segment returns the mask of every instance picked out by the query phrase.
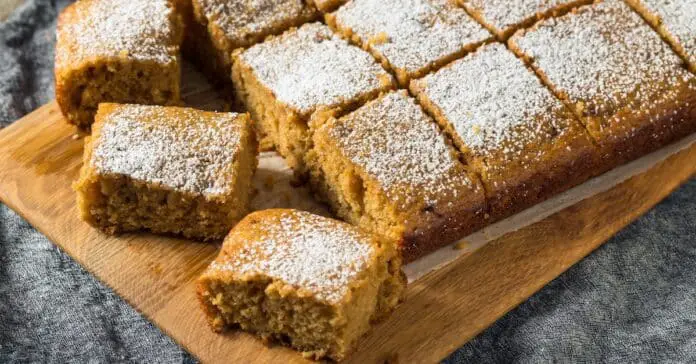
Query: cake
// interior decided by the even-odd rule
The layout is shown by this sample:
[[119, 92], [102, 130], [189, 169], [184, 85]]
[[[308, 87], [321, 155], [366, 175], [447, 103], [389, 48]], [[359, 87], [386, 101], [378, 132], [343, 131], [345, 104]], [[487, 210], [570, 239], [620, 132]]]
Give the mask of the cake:
[[438, 127], [405, 91], [396, 91], [384, 95], [351, 113], [341, 117], [316, 118], [311, 121], [313, 148], [308, 152], [307, 161], [310, 171], [310, 184], [341, 218], [397, 243], [406, 262], [412, 261], [449, 243], [454, 242], [477, 230], [485, 223], [486, 207], [484, 190], [477, 178], [458, 159], [454, 150]]
[[172, 2], [165, 0], [132, 0], [123, 2], [112, 0], [82, 0], [69, 5], [58, 18], [55, 69], [56, 100], [67, 121], [87, 131], [93, 121], [99, 103], [106, 102], [149, 104], [173, 104], [180, 100], [180, 63], [179, 50], [183, 35], [183, 23]]
[[205, 112], [192, 109], [174, 107], [129, 105], [103, 103], [99, 107], [91, 138], [87, 140], [79, 179], [75, 184], [79, 213], [83, 220], [109, 234], [141, 230], [177, 235], [200, 240], [221, 239], [247, 213], [251, 192], [251, 182], [257, 163], [257, 150], [252, 126], [247, 114]]
[[472, 168], [481, 178], [484, 184], [492, 220], [498, 220], [520, 211], [584, 181], [600, 171], [599, 154], [586, 131], [573, 115], [538, 79], [525, 65], [500, 43], [492, 43], [434, 73], [411, 83], [411, 89], [423, 106], [449, 134]]
[[503, 0], [457, 0], [476, 20], [496, 35], [499, 40], [505, 40], [517, 30], [528, 27], [538, 20], [560, 15], [567, 12], [573, 8], [585, 4], [589, 4], [593, 0], [519, 0], [515, 1]]
[[303, 0], [267, 0], [245, 1], [207, 0], [189, 0], [193, 2], [194, 16], [194, 21], [191, 28], [190, 44], [187, 44], [187, 56], [196, 62], [215, 84], [220, 85], [231, 82], [230, 78], [232, 63], [232, 52], [238, 48], [245, 48], [262, 41], [269, 35], [278, 34], [292, 27], [301, 25], [318, 17], [318, 11]]
[[317, 8], [322, 12], [326, 13], [334, 10], [346, 2], [348, 0], [307, 0], [308, 3], [311, 4]]
[[302, 158], [307, 151], [309, 139], [308, 122], [314, 113], [328, 108], [349, 109], [354, 108], [394, 87], [393, 78], [366, 52], [335, 35], [327, 26], [319, 23], [310, 23], [254, 46], [235, 55], [232, 76], [237, 96], [250, 113], [258, 131], [263, 150], [273, 145], [300, 177], [307, 172]]
[[302, 352], [306, 356], [318, 359], [328, 358], [340, 361], [354, 348], [357, 340], [370, 329], [370, 324], [386, 317], [401, 300], [405, 286], [405, 277], [400, 269], [400, 259], [393, 246], [377, 237], [362, 232], [349, 224], [301, 211], [276, 209], [256, 212], [243, 219], [225, 239], [220, 253], [198, 280], [198, 297], [204, 312], [213, 330], [219, 332], [229, 328], [237, 328], [254, 333], [264, 339], [288, 345]]
[[692, 72], [696, 73], [696, 3], [692, 0], [627, 0], [627, 2], [637, 11], [669, 42], [672, 47], [689, 65]]
[[649, 25], [623, 2], [608, 0], [579, 8], [563, 17], [542, 21], [530, 29], [518, 32], [509, 41], [509, 45], [517, 54], [526, 59], [555, 94], [567, 103], [581, 120], [600, 149], [605, 162], [612, 166], [617, 166], [646, 154], [696, 131], [696, 79], [685, 67], [683, 62]]
[[407, 87], [410, 79], [421, 77], [427, 73], [442, 66], [472, 50], [490, 37], [490, 33], [469, 16], [451, 0], [351, 0], [335, 12], [326, 15], [327, 23], [339, 33], [373, 54], [382, 64], [395, 75], [401, 86]]

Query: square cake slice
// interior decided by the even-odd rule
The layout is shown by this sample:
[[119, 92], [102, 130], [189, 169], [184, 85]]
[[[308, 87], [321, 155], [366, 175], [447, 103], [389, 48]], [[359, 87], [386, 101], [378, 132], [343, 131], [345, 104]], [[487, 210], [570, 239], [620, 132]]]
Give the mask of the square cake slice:
[[689, 65], [692, 72], [696, 73], [696, 2], [693, 0], [627, 0], [628, 3], [637, 11], [671, 44], [673, 48]]
[[407, 87], [410, 79], [422, 77], [427, 73], [442, 66], [472, 50], [491, 37], [490, 33], [469, 16], [451, 0], [352, 0], [333, 13], [326, 15], [327, 22], [341, 34], [370, 52], [388, 69], [395, 74], [401, 86]]
[[499, 42], [482, 47], [473, 53], [422, 79], [411, 82], [411, 89], [426, 109], [452, 137], [459, 150], [463, 153], [472, 169], [481, 176], [487, 193], [492, 218], [496, 220], [506, 217], [582, 182], [598, 172], [599, 154], [585, 130], [570, 111], [542, 84], [533, 72]]
[[177, 103], [180, 97], [180, 60], [179, 51], [183, 36], [183, 23], [172, 2], [168, 0], [133, 0], [127, 1], [103, 0], [82, 0], [69, 5], [61, 14], [58, 21], [55, 67], [56, 99], [67, 121], [88, 131], [94, 119], [99, 103], [105, 102], [151, 104], [163, 105]]
[[100, 104], [91, 138], [86, 142], [82, 167], [79, 179], [75, 184], [80, 215], [88, 223], [110, 234], [139, 230], [182, 235], [189, 238], [205, 240], [223, 238], [237, 221], [247, 213], [251, 192], [251, 180], [257, 164], [257, 149], [252, 125], [247, 114], [205, 112], [192, 109], [172, 107], [110, 104]]
[[573, 8], [578, 6], [592, 3], [592, 0], [519, 0], [515, 1], [505, 0], [458, 0], [461, 5], [476, 19], [494, 33], [499, 40], [505, 40], [517, 30], [523, 28], [530, 26], [536, 21], [553, 16], [557, 16], [567, 12]]
[[198, 297], [205, 314], [214, 331], [219, 332], [227, 328], [237, 327], [255, 334], [266, 340], [278, 341], [317, 359], [329, 358], [340, 362], [355, 346], [357, 340], [370, 329], [371, 324], [386, 317], [402, 299], [405, 287], [405, 275], [400, 271], [401, 263], [394, 246], [373, 235], [369, 235], [346, 223], [301, 211], [276, 209], [256, 212], [243, 219], [228, 235], [218, 256], [198, 280]]
[[327, 108], [352, 109], [394, 87], [393, 78], [366, 52], [335, 35], [327, 26], [319, 23], [310, 23], [254, 46], [236, 55], [233, 68], [233, 80], [237, 96], [250, 112], [259, 133], [262, 149], [274, 146], [300, 176], [306, 172], [303, 160], [309, 142], [308, 121], [316, 111]]
[[333, 208], [340, 217], [367, 230], [397, 241], [404, 259], [409, 262], [443, 246], [456, 241], [475, 231], [484, 224], [486, 211], [484, 191], [477, 178], [459, 161], [455, 152], [437, 126], [405, 91], [395, 91], [387, 94], [340, 118], [313, 119], [311, 126], [313, 147], [307, 157], [311, 185]]
[[194, 21], [191, 27], [191, 37], [188, 45], [186, 55], [202, 67], [203, 71], [215, 83], [220, 85], [231, 82], [232, 52], [238, 48], [245, 48], [260, 42], [269, 35], [279, 34], [292, 27], [299, 26], [318, 17], [318, 11], [303, 0], [270, 0], [248, 1], [208, 0], [189, 0], [193, 2]]
[[616, 0], [607, 0], [579, 8], [562, 17], [537, 23], [534, 27], [517, 33], [509, 41], [511, 49], [528, 61], [554, 93], [567, 103], [581, 120], [601, 150], [606, 163], [616, 166], [637, 158], [696, 131], [696, 77], [686, 69], [683, 62], [649, 25], [623, 2]]

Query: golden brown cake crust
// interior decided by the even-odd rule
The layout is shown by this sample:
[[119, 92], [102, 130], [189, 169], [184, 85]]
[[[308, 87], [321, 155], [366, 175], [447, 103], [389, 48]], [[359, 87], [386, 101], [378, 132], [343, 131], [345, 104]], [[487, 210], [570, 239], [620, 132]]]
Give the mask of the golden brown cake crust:
[[303, 159], [309, 143], [307, 124], [313, 114], [324, 109], [336, 108], [342, 110], [350, 110], [395, 87], [393, 79], [368, 53], [350, 44], [336, 35], [326, 26], [320, 23], [310, 23], [296, 29], [292, 29], [279, 36], [269, 37], [266, 41], [234, 54], [233, 77], [237, 97], [251, 114], [259, 133], [262, 146], [274, 145], [277, 151], [284, 157], [299, 176], [304, 176], [306, 172]]
[[267, 341], [277, 341], [291, 346], [316, 359], [329, 358], [340, 361], [351, 352], [357, 339], [369, 330], [370, 323], [383, 318], [390, 313], [403, 297], [405, 281], [399, 257], [393, 246], [346, 223], [295, 210], [274, 209], [252, 213], [240, 222], [226, 238], [220, 253], [198, 280], [197, 291], [199, 300], [208, 321], [216, 333], [231, 327], [237, 327], [255, 334]]
[[109, 233], [114, 233], [146, 229], [158, 233], [180, 234], [187, 237], [206, 240], [223, 238], [229, 230], [248, 210], [252, 176], [256, 167], [256, 145], [253, 132], [247, 115], [206, 112], [183, 108], [133, 105], [101, 104], [94, 127], [94, 133], [85, 146], [84, 161], [80, 176], [74, 187], [78, 194], [78, 206], [83, 220]]
[[499, 220], [520, 211], [585, 181], [592, 176], [601, 172], [598, 168], [599, 154], [586, 132], [570, 111], [546, 89], [531, 71], [501, 44], [490, 44], [430, 76], [411, 82], [411, 89], [423, 105], [451, 136], [471, 167], [481, 178], [486, 189], [491, 221]]
[[484, 191], [477, 178], [459, 161], [455, 152], [437, 126], [404, 91], [389, 93], [340, 118], [330, 116], [323, 120], [316, 118], [312, 120], [313, 148], [306, 158], [311, 169], [310, 181], [315, 190], [330, 203], [339, 216], [374, 233], [381, 234], [397, 242], [406, 262], [411, 261], [473, 232], [484, 224], [485, 206]]
[[99, 103], [106, 102], [153, 104], [171, 104], [180, 101], [180, 72], [179, 49], [183, 39], [183, 21], [170, 0], [136, 0], [125, 2], [110, 0], [83, 0], [67, 6], [58, 18], [55, 63], [55, 76], [56, 98], [63, 114], [69, 122], [88, 130], [92, 122]]
[[191, 0], [193, 4], [193, 10], [195, 23], [191, 26], [192, 34], [187, 45], [187, 56], [193, 60], [202, 67], [205, 74], [218, 85], [230, 82], [232, 62], [232, 53], [235, 49], [248, 47], [262, 41], [268, 36], [280, 34], [286, 30], [316, 19], [319, 15], [317, 10], [301, 0], [266, 0], [249, 2], [218, 0]]
[[605, 170], [642, 156], [696, 131], [695, 110], [696, 78], [685, 69], [683, 62], [637, 14], [621, 1], [607, 0], [580, 8], [556, 20], [540, 22], [532, 28], [518, 33], [509, 40], [510, 48], [531, 63], [544, 82], [576, 113], [600, 149]]

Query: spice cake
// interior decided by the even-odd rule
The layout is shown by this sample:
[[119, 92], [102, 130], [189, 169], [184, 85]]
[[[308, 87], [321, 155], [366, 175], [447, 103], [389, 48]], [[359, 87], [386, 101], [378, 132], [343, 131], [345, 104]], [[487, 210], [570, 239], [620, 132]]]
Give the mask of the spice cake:
[[560, 15], [567, 12], [575, 7], [586, 4], [590, 4], [593, 0], [518, 0], [514, 1], [504, 0], [457, 0], [474, 18], [495, 34], [499, 40], [505, 40], [517, 30], [523, 28], [530, 26], [538, 20]]
[[167, 0], [132, 0], [123, 2], [112, 0], [82, 0], [69, 5], [61, 14], [58, 21], [55, 66], [56, 99], [67, 121], [87, 130], [92, 123], [99, 103], [108, 102], [151, 104], [169, 104], [178, 102], [180, 95], [180, 69], [179, 50], [183, 35], [183, 23], [172, 2]]
[[301, 211], [276, 209], [256, 212], [243, 219], [226, 238], [220, 254], [198, 280], [198, 298], [213, 330], [219, 332], [227, 328], [236, 327], [252, 332], [266, 340], [274, 340], [291, 346], [309, 357], [341, 360], [354, 348], [357, 339], [369, 330], [371, 323], [386, 317], [401, 300], [405, 286], [405, 277], [400, 269], [400, 259], [392, 244], [386, 243], [376, 236], [365, 234], [349, 224]]
[[254, 134], [248, 115], [242, 114], [205, 112], [192, 109], [172, 107], [110, 104], [106, 103], [99, 106], [91, 138], [86, 142], [82, 168], [79, 179], [75, 184], [80, 215], [88, 223], [110, 234], [144, 229], [157, 233], [181, 234], [186, 237], [205, 240], [223, 238], [235, 223], [247, 213], [251, 192], [251, 180], [257, 164]]
[[191, 44], [188, 48], [187, 55], [200, 65], [204, 71], [214, 83], [219, 84], [229, 83], [232, 64], [232, 52], [238, 48], [245, 48], [261, 41], [268, 36], [274, 34], [279, 34], [292, 27], [301, 25], [318, 17], [319, 13], [313, 6], [308, 6], [304, 0], [267, 0], [245, 1], [210, 0], [191, 0], [193, 4], [195, 21], [191, 28]]
[[451, 136], [473, 170], [481, 177], [486, 191], [492, 219], [496, 220], [509, 216], [586, 180], [597, 171], [598, 154], [585, 130], [570, 111], [552, 94], [524, 64], [500, 43], [485, 45], [477, 51], [424, 78], [411, 82], [411, 89], [423, 106]]
[[604, 162], [612, 166], [620, 165], [655, 150], [696, 130], [696, 78], [686, 70], [682, 61], [659, 36], [635, 13], [624, 2], [610, 0], [579, 8], [563, 17], [542, 21], [530, 29], [518, 32], [509, 41], [511, 48], [531, 64], [549, 87], [573, 109], [602, 151]]
[[389, 70], [394, 74], [403, 87], [407, 87], [410, 79], [421, 77], [432, 70], [440, 67], [474, 49], [490, 37], [490, 33], [466, 14], [464, 10], [458, 7], [453, 0], [352, 0], [333, 13], [326, 15], [327, 23], [338, 32], [370, 52]]
[[482, 227], [485, 221], [485, 195], [479, 181], [458, 159], [456, 153], [438, 127], [404, 90], [389, 93], [342, 117], [314, 118], [311, 125], [313, 146], [306, 159], [310, 170], [310, 183], [323, 199], [329, 202], [338, 216], [364, 229], [384, 236], [398, 243], [404, 259], [409, 262], [449, 243], [453, 242]]
[[348, 43], [336, 35], [325, 25], [318, 23], [310, 23], [254, 46], [235, 55], [232, 77], [237, 95], [250, 113], [256, 125], [263, 149], [273, 145], [299, 176], [306, 173], [303, 159], [309, 143], [308, 121], [315, 112], [327, 108], [349, 109], [360, 105], [382, 92], [394, 88], [393, 78], [366, 52]]
[[696, 72], [696, 2], [693, 0], [627, 0], [627, 3], [631, 5], [637, 11], [671, 44], [673, 48], [689, 65], [692, 72]]

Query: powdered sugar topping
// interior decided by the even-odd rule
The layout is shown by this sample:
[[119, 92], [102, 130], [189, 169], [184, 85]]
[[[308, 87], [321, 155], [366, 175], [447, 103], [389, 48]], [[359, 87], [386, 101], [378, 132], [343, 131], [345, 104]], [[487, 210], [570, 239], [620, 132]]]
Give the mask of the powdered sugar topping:
[[332, 33], [326, 26], [319, 23], [312, 23], [303, 26], [295, 31], [291, 31], [273, 39], [254, 46], [242, 53], [241, 59], [252, 68], [259, 80], [274, 93], [279, 101], [294, 108], [301, 114], [308, 114], [322, 106], [330, 107], [339, 106], [352, 101], [358, 97], [377, 92], [389, 86], [384, 81], [390, 77], [370, 55], [362, 50], [349, 44]]
[[477, 154], [486, 154], [491, 151], [502, 152], [504, 156], [513, 159], [526, 148], [527, 144], [550, 138], [549, 131], [553, 129], [559, 111], [563, 106], [523, 63], [502, 45], [497, 42], [483, 47], [476, 52], [416, 82], [427, 97], [442, 113], [455, 130], [466, 148]]
[[509, 0], [465, 0], [462, 4], [474, 13], [479, 13], [483, 20], [498, 31], [505, 32], [514, 26], [524, 22], [536, 16], [565, 5], [577, 2], [577, 0], [517, 0], [513, 2]]
[[263, 35], [276, 33], [284, 28], [304, 22], [317, 13], [302, 0], [261, 0], [239, 1], [215, 0], [198, 0], [205, 18], [223, 31], [224, 35], [229, 38], [233, 46], [249, 46], [249, 36]]
[[451, 1], [447, 0], [352, 0], [335, 13], [337, 22], [340, 26], [349, 28], [374, 49], [387, 59], [394, 68], [404, 69], [409, 73], [421, 70], [434, 63], [462, 51], [466, 47], [481, 42], [489, 38], [490, 34]]
[[[355, 228], [349, 225], [316, 215], [299, 211], [283, 211], [273, 216], [266, 216], [255, 228], [258, 233], [258, 238], [253, 240], [244, 239], [243, 245], [232, 254], [226, 255], [226, 260], [212, 262], [210, 269], [214, 271], [231, 271], [238, 275], [259, 274], [278, 279], [298, 289], [308, 290], [319, 299], [334, 303], [340, 301], [348, 291], [352, 282], [366, 269], [376, 253], [370, 237], [361, 233]], [[228, 238], [233, 244], [238, 244], [234, 232]]]
[[205, 113], [191, 109], [168, 110], [164, 107], [154, 106], [125, 105], [119, 107], [106, 117], [94, 149], [91, 162], [99, 173], [122, 175], [138, 180], [162, 185], [178, 190], [201, 194], [214, 195], [228, 192], [232, 188], [233, 164], [239, 149], [241, 126], [236, 113]]
[[601, 3], [582, 8], [580, 12], [555, 19], [546, 20], [525, 34], [513, 37], [512, 41], [524, 52], [532, 58], [534, 63], [548, 78], [554, 87], [567, 94], [572, 102], [585, 102], [588, 112], [595, 114], [610, 111], [614, 107], [626, 104], [628, 98], [635, 98], [635, 102], [645, 108], [649, 108], [653, 99], [664, 91], [663, 84], [676, 85], [692, 77], [682, 66], [682, 62], [652, 29], [626, 5], [619, 1], [609, 0]]
[[163, 64], [176, 62], [179, 51], [178, 36], [174, 21], [174, 10], [167, 0], [131, 0], [127, 1], [99, 0], [81, 1], [71, 5], [71, 9], [63, 14], [58, 32], [57, 66], [69, 66], [74, 63], [100, 57], [120, 57], [142, 61], [151, 61]]
[[394, 92], [370, 103], [331, 125], [329, 133], [349, 159], [378, 181], [386, 191], [388, 198], [407, 204], [416, 197], [423, 197], [427, 202], [436, 203], [439, 196], [452, 197], [464, 188], [472, 189], [473, 185], [434, 121], [428, 117], [413, 100], [403, 92]]
[[661, 23], [666, 29], [684, 49], [691, 63], [696, 64], [696, 2], [693, 0], [640, 0], [650, 12], [660, 17]]

